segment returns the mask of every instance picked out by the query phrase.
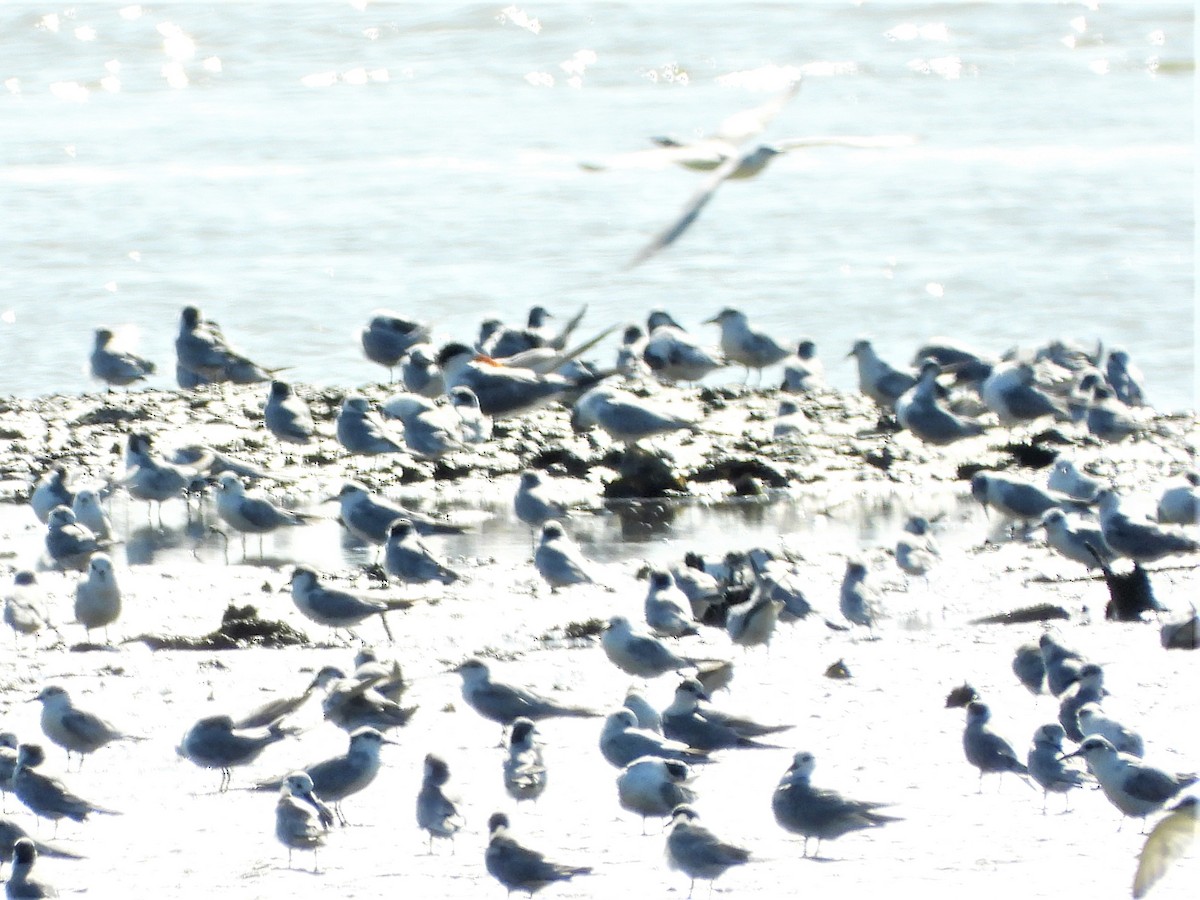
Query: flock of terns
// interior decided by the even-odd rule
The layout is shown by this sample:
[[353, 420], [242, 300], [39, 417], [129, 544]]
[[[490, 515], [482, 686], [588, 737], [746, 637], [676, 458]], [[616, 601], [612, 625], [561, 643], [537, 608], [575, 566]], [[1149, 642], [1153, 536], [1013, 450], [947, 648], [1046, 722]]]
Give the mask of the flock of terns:
[[[645, 328], [627, 326], [615, 364], [605, 369], [581, 360], [610, 330], [574, 348], [568, 342], [583, 313], [555, 331], [547, 311], [537, 306], [523, 328], [487, 321], [474, 347], [455, 342], [434, 350], [427, 325], [380, 312], [361, 333], [365, 355], [399, 376], [404, 389], [376, 409], [359, 394], [344, 398], [333, 435], [346, 455], [436, 458], [491, 439], [491, 422], [554, 403], [568, 405], [576, 429], [599, 428], [632, 453], [652, 437], [705, 426], [618, 384], [644, 378], [695, 383], [722, 366], [741, 365], [748, 375], [782, 363], [784, 393], [798, 395], [823, 387], [823, 370], [811, 339], [788, 347], [753, 327], [744, 313], [728, 307], [708, 321], [720, 329], [718, 347], [708, 347], [663, 311], [652, 312]], [[692, 770], [726, 751], [758, 746], [790, 725], [760, 723], [714, 706], [710, 697], [733, 677], [729, 660], [688, 656], [678, 640], [716, 622], [741, 646], [767, 645], [777, 623], [815, 614], [788, 562], [754, 550], [737, 570], [730, 560], [715, 568], [696, 561], [650, 572], [643, 629], [619, 614], [610, 618], [599, 643], [614, 666], [636, 678], [683, 675], [669, 708], [656, 712], [635, 690], [604, 720], [599, 749], [617, 770], [620, 805], [644, 818], [668, 817], [667, 861], [691, 880], [711, 880], [752, 858], [748, 850], [720, 838], [698, 820]], [[1124, 441], [1144, 431], [1150, 422], [1140, 375], [1122, 350], [1090, 352], [1058, 341], [1031, 352], [992, 359], [946, 341], [920, 348], [916, 370], [892, 367], [863, 339], [852, 347], [861, 389], [899, 427], [932, 446], [970, 439], [988, 430], [1045, 420], [1084, 429], [1099, 441]], [[332, 825], [346, 822], [340, 803], [371, 784], [389, 731], [404, 725], [416, 709], [401, 702], [407, 686], [397, 664], [383, 664], [364, 649], [350, 673], [326, 666], [303, 691], [244, 717], [209, 716], [194, 724], [177, 747], [180, 756], [222, 773], [221, 788], [267, 747], [296, 733], [285, 720], [316, 691], [325, 717], [349, 734], [347, 752], [264, 786], [279, 791], [275, 834], [289, 852], [319, 849]], [[118, 539], [104, 510], [105, 493], [117, 488], [157, 508], [215, 487], [217, 518], [244, 539], [312, 521], [245, 486], [264, 473], [205, 446], [168, 458], [156, 452], [149, 434], [128, 433], [122, 474], [108, 485], [72, 490], [64, 467], [50, 470], [31, 490], [30, 505], [44, 523], [47, 565], [84, 573], [76, 590], [74, 618], [90, 632], [116, 623], [122, 606], [109, 549]], [[1027, 686], [1062, 697], [1060, 722], [1039, 727], [1025, 761], [989, 725], [990, 710], [978, 697], [966, 698], [965, 759], [984, 774], [1012, 772], [1063, 795], [1094, 780], [1121, 814], [1140, 818], [1161, 812], [1197, 779], [1142, 764], [1140, 738], [1103, 713], [1102, 667], [1082, 660], [1048, 635], [1013, 664]], [[1183, 526], [1197, 524], [1200, 477], [1163, 491], [1154, 520], [1127, 512], [1117, 492], [1060, 457], [1043, 485], [988, 471], [973, 476], [971, 494], [1013, 527], [1042, 526], [1051, 549], [1090, 568], [1124, 558], [1139, 564], [1200, 551]], [[269, 383], [262, 424], [283, 446], [301, 450], [324, 439], [303, 399], [273, 372], [230, 347], [219, 327], [191, 305], [181, 311], [175, 378], [185, 391], [219, 383]], [[536, 800], [547, 783], [536, 723], [558, 716], [601, 715], [495, 679], [484, 661], [472, 658], [458, 666], [464, 702], [506, 733], [505, 787], [515, 800]], [[423, 538], [460, 530], [450, 522], [418, 514], [352, 480], [336, 495], [343, 527], [379, 551], [388, 577], [407, 585], [454, 584], [465, 577], [439, 557]], [[816, 844], [899, 820], [879, 805], [812, 785], [815, 756], [800, 750], [774, 790], [772, 809], [780, 827]], [[595, 581], [593, 568], [562, 523], [570, 514], [547, 480], [532, 469], [523, 473], [512, 504], [515, 515], [538, 531], [533, 564], [552, 592]], [[40, 818], [77, 820], [112, 811], [86, 802], [41, 770], [43, 747], [0, 734], [0, 782]], [[289, 585], [297, 608], [307, 619], [337, 631], [412, 605], [413, 600], [364, 596], [332, 587], [309, 565], [296, 565]], [[590, 867], [557, 864], [515, 840], [507, 814], [490, 818], [486, 870], [508, 889], [528, 892], [590, 872]], [[64, 688], [52, 684], [39, 692], [45, 738], [79, 758], [129, 736], [73, 703]], [[1146, 892], [1196, 829], [1196, 797], [1187, 795], [1158, 824], [1147, 841], [1133, 896]], [[462, 809], [446, 790], [450, 768], [430, 753], [417, 805], [418, 823], [433, 838], [451, 838], [463, 825]], [[13, 854], [8, 897], [55, 896], [31, 874], [36, 854], [70, 855], [2, 819], [3, 852]], [[850, 559], [839, 590], [840, 629], [875, 629], [882, 610], [865, 565]], [[110, 386], [129, 386], [155, 373], [155, 365], [115, 346], [112, 331], [99, 328], [90, 361], [92, 375]], [[21, 571], [6, 598], [4, 620], [19, 634], [34, 635], [49, 624], [32, 570]], [[896, 560], [910, 575], [924, 575], [940, 556], [926, 520], [913, 516], [896, 548]], [[783, 400], [775, 439], [800, 439], [815, 428], [792, 400]], [[732, 603], [733, 584], [750, 586]], [[1062, 748], [1066, 737], [1080, 745], [1072, 754]], [[1090, 774], [1071, 766], [1083, 757]]]

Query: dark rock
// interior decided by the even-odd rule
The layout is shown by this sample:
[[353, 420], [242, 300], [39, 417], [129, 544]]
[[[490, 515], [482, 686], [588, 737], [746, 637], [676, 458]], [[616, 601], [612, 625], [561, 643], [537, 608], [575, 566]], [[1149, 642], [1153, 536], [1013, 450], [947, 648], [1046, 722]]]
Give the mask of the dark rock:
[[528, 467], [543, 471], [550, 470], [560, 471], [571, 477], [581, 478], [587, 475], [590, 468], [589, 463], [577, 454], [564, 447], [553, 447], [541, 451], [533, 455], [528, 461]]
[[185, 636], [166, 636], [146, 634], [129, 639], [124, 643], [143, 642], [153, 650], [219, 650], [240, 649], [252, 646], [261, 647], [280, 647], [305, 645], [309, 643], [307, 636], [285, 623], [262, 619], [253, 605], [238, 607], [231, 604], [223, 614], [220, 627], [210, 634], [197, 638]]
[[690, 480], [697, 483], [709, 483], [719, 481], [725, 481], [735, 486], [744, 478], [754, 478], [774, 489], [787, 486], [787, 478], [783, 473], [759, 459], [742, 457], [725, 459], [703, 466], [691, 474]]
[[671, 467], [664, 458], [652, 455], [634, 446], [623, 452], [620, 462], [618, 478], [607, 484], [604, 489], [604, 496], [609, 499], [659, 498], [687, 493], [686, 483]]
[[1047, 603], [1036, 604], [1036, 605], [973, 620], [970, 625], [1015, 624], [1056, 620], [1066, 620], [1070, 618], [1068, 612], [1060, 606]]
[[1002, 445], [999, 449], [1011, 455], [1018, 465], [1035, 469], [1041, 469], [1051, 465], [1058, 456], [1060, 451], [1041, 445], [1034, 440], [1029, 442], [1019, 442]]

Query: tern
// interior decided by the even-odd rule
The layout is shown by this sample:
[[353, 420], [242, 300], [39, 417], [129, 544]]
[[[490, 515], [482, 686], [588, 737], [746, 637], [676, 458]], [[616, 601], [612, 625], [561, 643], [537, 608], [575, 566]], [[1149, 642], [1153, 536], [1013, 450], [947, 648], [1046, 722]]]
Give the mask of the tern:
[[519, 803], [524, 800], [537, 800], [545, 790], [547, 783], [547, 771], [543, 757], [541, 745], [537, 740], [537, 729], [533, 721], [522, 716], [512, 722], [508, 742], [508, 749], [503, 766], [504, 785], [507, 793]]
[[334, 816], [325, 804], [315, 796], [312, 781], [307, 773], [298, 771], [287, 776], [282, 783], [276, 807], [275, 822], [275, 836], [288, 849], [288, 867], [292, 866], [293, 849], [312, 850], [314, 854], [314, 872], [318, 871], [316, 856], [318, 848], [324, 844], [328, 828], [334, 822]]
[[433, 852], [434, 837], [449, 839], [453, 847], [454, 836], [461, 829], [465, 822], [456, 799], [446, 794], [444, 789], [450, 778], [449, 766], [439, 757], [431, 753], [425, 756], [424, 762], [423, 781], [416, 800], [416, 814], [418, 826], [429, 833], [429, 853]]
[[1012, 772], [1026, 777], [1029, 769], [1021, 762], [1011, 744], [992, 729], [988, 724], [991, 714], [989, 706], [978, 700], [969, 703], [967, 707], [967, 722], [963, 735], [963, 747], [968, 762], [979, 770], [979, 792], [982, 793], [983, 774]]
[[89, 559], [86, 576], [76, 585], [74, 606], [75, 620], [84, 625], [89, 638], [93, 628], [104, 628], [106, 643], [108, 640], [108, 625], [112, 624], [120, 617], [122, 593], [116, 580], [111, 558], [103, 552], [96, 552]]
[[1200, 552], [1200, 543], [1180, 531], [1165, 528], [1147, 520], [1138, 520], [1121, 509], [1121, 497], [1115, 490], [1105, 489], [1098, 494], [1101, 531], [1108, 546], [1116, 554], [1144, 564], [1157, 561], [1171, 555]]
[[713, 881], [731, 867], [747, 863], [751, 857], [748, 850], [721, 840], [707, 828], [700, 824], [698, 815], [690, 805], [681, 804], [672, 811], [671, 830], [667, 839], [667, 856], [670, 867], [683, 872], [690, 878], [689, 899], [697, 879]]
[[558, 881], [566, 881], [576, 876], [591, 873], [591, 867], [566, 865], [548, 861], [544, 854], [522, 845], [509, 834], [510, 822], [507, 814], [496, 812], [488, 820], [489, 840], [485, 855], [485, 867], [510, 893], [514, 890], [524, 891], [530, 895], [548, 885]]
[[790, 351], [764, 332], [752, 328], [745, 313], [727, 306], [705, 324], [717, 324], [721, 331], [720, 348], [727, 361], [737, 363], [745, 367], [747, 380], [751, 369], [756, 369], [761, 383], [763, 369], [781, 362], [790, 355]]
[[550, 717], [595, 717], [600, 714], [585, 707], [562, 704], [522, 687], [493, 680], [487, 664], [477, 658], [470, 658], [456, 668], [462, 679], [462, 695], [465, 702], [483, 717], [504, 726], [508, 726], [522, 717], [536, 722]]
[[79, 756], [81, 768], [85, 756], [113, 742], [127, 740], [140, 741], [146, 738], [121, 732], [92, 712], [76, 707], [65, 689], [57, 685], [49, 685], [41, 690], [34, 699], [42, 703], [42, 710], [40, 719], [42, 731], [49, 740], [66, 750], [69, 763], [72, 752]]
[[1063, 759], [1064, 753], [1062, 743], [1066, 733], [1058, 723], [1051, 723], [1039, 727], [1033, 736], [1032, 744], [1027, 756], [1027, 766], [1030, 776], [1044, 791], [1042, 814], [1046, 813], [1048, 796], [1051, 792], [1063, 794], [1065, 803], [1069, 805], [1068, 795], [1070, 790], [1090, 784], [1094, 781], [1081, 771], [1066, 764]]
[[647, 817], [669, 817], [677, 805], [694, 803], [698, 795], [692, 786], [692, 771], [686, 763], [655, 757], [642, 757], [632, 762], [623, 769], [617, 780], [618, 802], [622, 808], [641, 816], [643, 836], [646, 834], [645, 825]]
[[288, 383], [274, 379], [270, 384], [266, 402], [264, 406], [264, 424], [268, 431], [280, 442], [299, 446], [307, 446], [314, 442], [316, 435], [315, 423], [307, 403], [295, 393]]
[[388, 611], [408, 609], [412, 605], [411, 601], [395, 598], [372, 598], [332, 588], [322, 584], [316, 571], [306, 566], [296, 566], [290, 580], [292, 597], [298, 610], [309, 619], [319, 624], [334, 628], [351, 629], [373, 615], [379, 616], [385, 630], [392, 639], [385, 615]]
[[816, 763], [812, 753], [801, 751], [794, 755], [792, 763], [781, 779], [772, 796], [772, 807], [776, 821], [785, 830], [802, 836], [804, 840], [802, 855], [807, 857], [808, 840], [815, 837], [817, 841], [814, 857], [819, 859], [821, 840], [832, 840], [855, 831], [881, 826], [901, 819], [876, 811], [887, 804], [852, 800], [831, 789], [816, 788], [811, 785], [811, 776]]
[[103, 382], [110, 391], [112, 386], [126, 387], [155, 373], [156, 369], [155, 364], [131, 352], [114, 346], [114, 333], [106, 328], [97, 328], [94, 333], [94, 345], [89, 358], [89, 370], [92, 378]]
[[177, 749], [178, 754], [201, 767], [219, 769], [222, 775], [219, 791], [227, 791], [231, 777], [231, 769], [236, 766], [246, 765], [255, 761], [265, 748], [283, 739], [293, 732], [284, 729], [276, 722], [263, 729], [236, 729], [231, 716], [220, 714], [201, 718], [186, 733]]
[[[304, 771], [311, 780], [313, 790], [317, 797], [330, 806], [339, 823], [343, 825], [349, 824], [341, 807], [342, 801], [355, 794], [362, 792], [373, 783], [380, 769], [380, 751], [384, 745], [398, 745], [373, 728], [363, 727], [356, 730], [350, 735], [347, 749], [344, 753], [318, 762], [297, 771]], [[275, 779], [258, 783], [257, 788], [261, 790], [278, 790], [285, 779]]]
[[1170, 773], [1146, 764], [1136, 757], [1118, 752], [1108, 740], [1098, 735], [1091, 735], [1086, 738], [1076, 751], [1065, 758], [1083, 757], [1107, 798], [1125, 816], [1143, 818], [1161, 809], [1184, 789], [1197, 782], [1198, 775]]
[[647, 336], [642, 353], [643, 360], [651, 371], [659, 378], [669, 382], [698, 382], [711, 372], [723, 366], [724, 362], [719, 353], [705, 349], [674, 320], [669, 314], [662, 310], [654, 310], [648, 315]]
[[403, 356], [414, 346], [428, 342], [430, 335], [429, 327], [422, 322], [405, 319], [388, 310], [379, 309], [374, 312], [369, 322], [360, 332], [362, 348], [367, 359], [389, 369], [389, 376]]

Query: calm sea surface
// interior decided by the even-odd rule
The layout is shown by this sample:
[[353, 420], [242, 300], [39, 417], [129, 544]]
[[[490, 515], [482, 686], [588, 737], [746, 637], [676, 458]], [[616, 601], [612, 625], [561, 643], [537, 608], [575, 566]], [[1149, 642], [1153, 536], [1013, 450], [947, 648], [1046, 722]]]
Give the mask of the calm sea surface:
[[[249, 4], [3, 4], [0, 18], [0, 395], [90, 390], [83, 368], [95, 326], [117, 326], [170, 377], [179, 308], [196, 303], [248, 354], [304, 383], [354, 385], [383, 374], [363, 358], [355, 334], [378, 306], [431, 321], [436, 339], [473, 338], [484, 314], [520, 321], [533, 303], [566, 315], [587, 303], [586, 332], [663, 307], [694, 327], [725, 305], [740, 306], [781, 338], [814, 337], [837, 385], [853, 384], [845, 353], [856, 336], [871, 335], [885, 356], [906, 362], [920, 340], [949, 334], [992, 352], [1060, 337], [1127, 347], [1146, 372], [1151, 400], [1162, 409], [1195, 407], [1194, 224], [1194, 12], [1192, 3], [1012, 4], [689, 3], [485, 5], [269, 2]], [[799, 74], [804, 88], [760, 137], [767, 140], [813, 135], [911, 135], [916, 143], [886, 149], [814, 148], [779, 157], [758, 179], [726, 184], [679, 243], [637, 269], [625, 270], [629, 258], [682, 207], [704, 176], [670, 165], [630, 164], [652, 135], [702, 136], [732, 113], [765, 102]]]

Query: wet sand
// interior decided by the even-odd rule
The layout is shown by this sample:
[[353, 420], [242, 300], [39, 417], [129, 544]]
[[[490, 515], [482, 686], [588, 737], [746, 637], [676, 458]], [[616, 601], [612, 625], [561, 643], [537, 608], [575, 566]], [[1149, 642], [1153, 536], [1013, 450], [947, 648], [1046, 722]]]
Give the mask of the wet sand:
[[[264, 391], [244, 388], [195, 398], [156, 392], [0, 401], [4, 585], [40, 553], [41, 529], [23, 501], [33, 476], [61, 461], [79, 483], [106, 480], [119, 470], [123, 433], [143, 427], [165, 448], [197, 440], [290, 478], [269, 488], [281, 500], [331, 518], [266, 540], [263, 558], [188, 521], [181, 502], [165, 510], [165, 528], [149, 526], [144, 505], [114, 500], [114, 522], [131, 540], [113, 550], [127, 601], [110, 649], [82, 651], [83, 628], [69, 623], [75, 576], [39, 572], [61, 632], [13, 645], [0, 662], [0, 723], [26, 740], [41, 740], [33, 694], [52, 681], [67, 687], [77, 702], [147, 741], [103, 748], [76, 773], [53, 746], [43, 768], [123, 816], [60, 825], [56, 840], [86, 861], [39, 860], [39, 871], [65, 892], [175, 897], [277, 897], [289, 890], [320, 890], [351, 898], [395, 892], [452, 898], [503, 895], [482, 867], [487, 817], [498, 808], [512, 813], [515, 834], [558, 860], [595, 866], [595, 874], [545, 891], [544, 896], [686, 895], [687, 878], [666, 868], [662, 836], [616, 806], [615, 771], [598, 754], [599, 719], [551, 721], [542, 726], [551, 783], [539, 805], [514, 808], [501, 787], [498, 729], [463, 705], [451, 667], [473, 653], [495, 659], [496, 675], [605, 710], [617, 705], [631, 682], [608, 663], [595, 640], [567, 638], [568, 626], [621, 613], [640, 620], [646, 583], [636, 577], [645, 560], [675, 560], [691, 549], [713, 558], [758, 544], [798, 552], [811, 576], [810, 602], [833, 620], [846, 557], [863, 556], [883, 589], [887, 618], [875, 641], [810, 620], [780, 628], [769, 650], [741, 651], [715, 628], [683, 641], [690, 653], [734, 658], [736, 679], [717, 704], [797, 727], [779, 737], [780, 749], [726, 751], [698, 779], [700, 815], [722, 837], [750, 846], [754, 859], [716, 882], [718, 895], [922, 892], [929, 896], [1127, 896], [1141, 835], [1095, 791], [1076, 792], [1066, 815], [1057, 796], [1043, 817], [1041, 795], [1014, 779], [986, 779], [983, 795], [961, 749], [962, 711], [943, 708], [947, 691], [967, 680], [990, 702], [996, 727], [1024, 754], [1034, 728], [1056, 717], [1057, 701], [1027, 694], [1009, 670], [1013, 650], [1045, 626], [976, 626], [978, 617], [1047, 601], [1065, 607], [1071, 618], [1052, 626], [1068, 644], [1105, 666], [1109, 710], [1146, 736], [1148, 761], [1168, 769], [1196, 771], [1196, 653], [1161, 649], [1157, 623], [1105, 623], [1105, 585], [1034, 541], [987, 540], [994, 527], [967, 500], [967, 476], [979, 466], [1044, 478], [1022, 462], [1061, 449], [1133, 497], [1148, 500], [1192, 461], [1200, 432], [1195, 416], [1159, 417], [1146, 437], [1115, 446], [1098, 444], [1072, 426], [1014, 433], [1004, 428], [942, 450], [876, 428], [878, 416], [866, 400], [831, 392], [800, 400], [819, 431], [799, 445], [766, 442], [778, 396], [726, 388], [678, 392], [672, 403], [703, 415], [712, 432], [652, 442], [674, 458], [688, 492], [683, 499], [606, 508], [602, 495], [617, 460], [602, 438], [572, 435], [563, 411], [549, 410], [513, 424], [479, 457], [453, 457], [443, 466], [403, 459], [382, 465], [343, 459], [328, 439], [305, 467], [288, 465], [256, 420]], [[275, 796], [243, 788], [342, 750], [346, 739], [311, 705], [301, 715], [305, 733], [268, 749], [254, 766], [234, 771], [233, 791], [216, 795], [218, 776], [177, 758], [173, 748], [195, 719], [220, 712], [243, 713], [269, 697], [297, 692], [326, 663], [348, 667], [357, 644], [302, 619], [286, 593], [290, 565], [301, 560], [360, 590], [382, 590], [362, 571], [374, 553], [343, 537], [334, 506], [319, 504], [349, 475], [474, 527], [466, 536], [428, 540], [470, 577], [461, 588], [406, 592], [425, 600], [388, 618], [397, 641], [389, 646], [377, 622], [359, 627], [360, 638], [401, 661], [420, 711], [384, 751], [384, 768], [372, 790], [345, 803], [352, 826], [331, 832], [318, 879], [300, 870], [312, 857], [298, 853], [294, 872], [272, 833]], [[809, 861], [771, 819], [770, 793], [797, 748], [817, 755], [815, 783], [893, 805], [902, 822], [824, 845], [829, 862]], [[530, 566], [528, 535], [509, 509], [517, 472], [531, 464], [573, 480], [579, 510], [569, 525], [598, 565], [603, 584], [548, 593]], [[229, 603], [247, 604], [308, 634], [304, 648], [158, 652], [126, 638], [145, 633], [206, 635]], [[441, 843], [430, 857], [413, 818], [421, 758], [432, 750], [446, 758], [469, 820], [452, 853]], [[888, 552], [907, 510], [938, 514], [943, 559], [927, 580], [904, 581]], [[1150, 567], [1156, 597], [1178, 616], [1199, 594], [1194, 557]], [[45, 840], [54, 832], [9, 798], [8, 815]], [[1181, 898], [1194, 859], [1151, 894]], [[326, 426], [341, 396], [328, 392], [309, 396]], [[674, 685], [669, 675], [646, 686], [652, 699], [665, 706]], [[822, 675], [839, 658], [853, 675], [839, 682]]]

